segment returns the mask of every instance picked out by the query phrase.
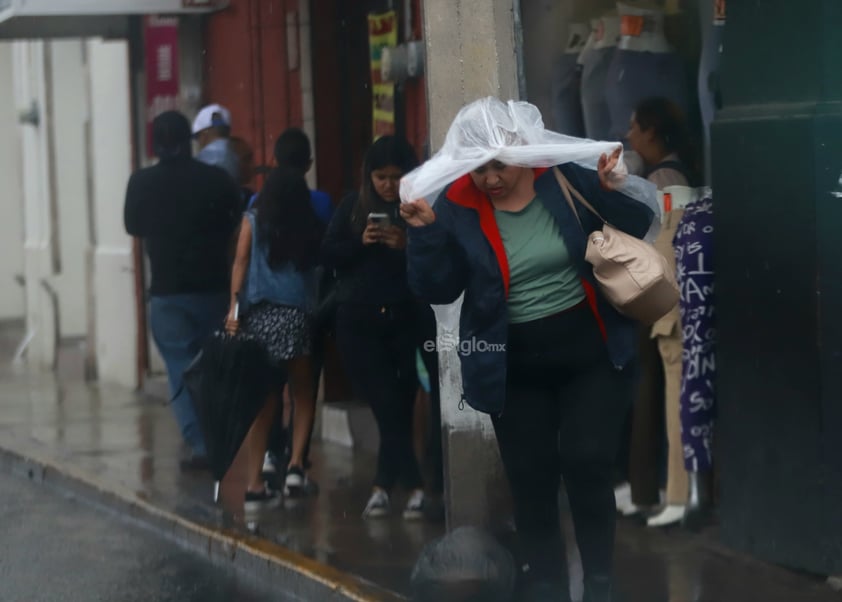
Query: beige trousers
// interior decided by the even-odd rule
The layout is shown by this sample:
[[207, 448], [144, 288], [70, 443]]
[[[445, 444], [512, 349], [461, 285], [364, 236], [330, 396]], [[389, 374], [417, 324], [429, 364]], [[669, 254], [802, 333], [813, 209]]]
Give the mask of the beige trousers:
[[[682, 368], [681, 363], [683, 347], [679, 308], [676, 306], [671, 312], [652, 326], [652, 337], [656, 339], [663, 366], [665, 390], [664, 397], [668, 450], [666, 504], [681, 505], [686, 504], [688, 491], [688, 478], [684, 463], [683, 444], [681, 438], [680, 403], [681, 380]], [[675, 270], [676, 263], [673, 246], [673, 240], [684, 210], [678, 209], [665, 215], [660, 233], [655, 245]]]

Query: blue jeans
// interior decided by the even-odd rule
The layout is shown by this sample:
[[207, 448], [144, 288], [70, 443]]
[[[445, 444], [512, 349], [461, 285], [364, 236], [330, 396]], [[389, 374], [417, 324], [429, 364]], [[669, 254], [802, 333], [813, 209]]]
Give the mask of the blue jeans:
[[214, 330], [221, 327], [228, 308], [229, 297], [227, 293], [164, 295], [153, 296], [150, 301], [151, 327], [153, 337], [166, 365], [172, 401], [171, 405], [185, 442], [192, 448], [194, 454], [202, 456], [206, 454], [205, 444], [190, 394], [182, 385], [184, 372]]

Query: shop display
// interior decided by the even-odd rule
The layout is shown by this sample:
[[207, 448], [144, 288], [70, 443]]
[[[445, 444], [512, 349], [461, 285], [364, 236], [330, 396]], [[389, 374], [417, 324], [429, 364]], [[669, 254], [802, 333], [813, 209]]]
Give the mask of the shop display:
[[616, 14], [604, 16], [593, 21], [591, 37], [592, 43], [581, 55], [580, 60], [582, 70], [581, 81], [581, 101], [586, 137], [596, 140], [608, 140], [611, 134], [611, 117], [606, 96], [606, 86], [608, 73], [620, 38], [620, 17]]
[[703, 127], [705, 167], [705, 177], [707, 184], [711, 183], [711, 155], [710, 126], [715, 116], [717, 100], [717, 74], [721, 58], [725, 20], [723, 4], [722, 0], [701, 0], [699, 5], [702, 27], [703, 43], [698, 78], [698, 91]]
[[568, 42], [564, 52], [557, 60], [554, 66], [551, 90], [554, 124], [555, 130], [566, 135], [584, 137], [585, 133], [580, 95], [581, 83], [581, 72], [578, 59], [586, 45], [590, 32], [589, 26], [584, 23], [572, 23], [569, 27]]
[[629, 122], [637, 104], [644, 99], [657, 96], [667, 97], [687, 112], [688, 102], [685, 75], [682, 59], [671, 48], [664, 35], [664, 13], [658, 9], [634, 7], [623, 3], [617, 3], [621, 24], [621, 38], [608, 71], [606, 86], [606, 97], [611, 119], [611, 130], [609, 139], [623, 140], [629, 127]]

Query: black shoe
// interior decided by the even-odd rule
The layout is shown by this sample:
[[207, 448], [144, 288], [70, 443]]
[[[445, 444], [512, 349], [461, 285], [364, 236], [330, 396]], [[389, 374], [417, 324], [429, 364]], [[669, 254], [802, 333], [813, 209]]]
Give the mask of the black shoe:
[[179, 465], [181, 470], [186, 472], [191, 471], [206, 471], [210, 469], [208, 458], [206, 456], [192, 455], [190, 458], [181, 460]]
[[274, 508], [279, 505], [281, 500], [279, 492], [271, 489], [266, 485], [263, 490], [259, 492], [246, 491], [244, 503], [244, 512], [249, 513], [256, 512], [261, 510]]

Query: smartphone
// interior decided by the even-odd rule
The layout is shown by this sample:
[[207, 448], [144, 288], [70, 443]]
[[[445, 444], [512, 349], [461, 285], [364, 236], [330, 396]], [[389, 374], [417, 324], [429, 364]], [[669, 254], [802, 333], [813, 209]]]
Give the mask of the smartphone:
[[382, 228], [383, 227], [387, 227], [390, 223], [390, 219], [388, 214], [384, 213], [377, 213], [373, 212], [368, 214], [368, 222]]

